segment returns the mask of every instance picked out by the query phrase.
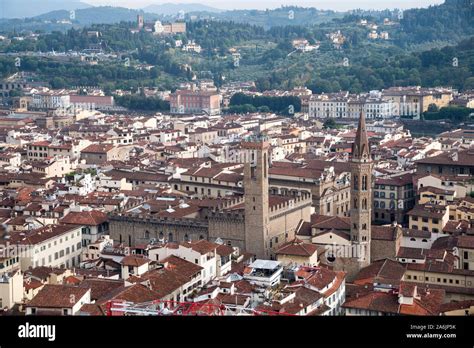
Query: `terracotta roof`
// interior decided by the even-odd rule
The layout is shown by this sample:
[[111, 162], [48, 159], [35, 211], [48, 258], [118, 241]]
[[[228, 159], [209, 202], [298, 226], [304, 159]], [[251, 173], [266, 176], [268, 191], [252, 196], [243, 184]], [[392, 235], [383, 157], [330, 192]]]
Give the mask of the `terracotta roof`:
[[360, 309], [373, 311], [385, 313], [390, 313], [397, 314], [399, 311], [399, 307], [398, 298], [395, 294], [374, 291], [356, 298], [346, 301], [343, 305], [344, 308]]
[[400, 186], [404, 186], [413, 183], [413, 177], [414, 177], [413, 173], [406, 173], [408, 174], [404, 174], [387, 178], [376, 178], [375, 183], [375, 184], [380, 185]]
[[71, 298], [75, 298], [77, 302], [91, 289], [65, 285], [54, 285], [46, 284], [30, 302], [26, 304], [26, 307], [61, 308], [72, 308], [75, 304], [75, 302], [71, 302]]
[[67, 224], [81, 225], [92, 226], [96, 226], [108, 221], [107, 214], [103, 212], [95, 210], [90, 211], [74, 212], [69, 212], [65, 217], [61, 219], [61, 222]]
[[474, 300], [466, 300], [462, 301], [457, 301], [445, 303], [440, 306], [440, 312], [444, 313], [456, 310], [461, 310], [468, 309], [472, 307], [474, 307]]
[[121, 264], [125, 266], [128, 266], [139, 267], [143, 265], [151, 262], [152, 261], [146, 258], [131, 255], [127, 255], [129, 256], [125, 256], [121, 261]]
[[[418, 160], [416, 163], [427, 164], [436, 164], [458, 166], [474, 166], [474, 150], [470, 149], [466, 150], [456, 150], [453, 152], [444, 152], [439, 155]], [[457, 160], [455, 159], [457, 154]]]
[[393, 241], [396, 239], [397, 235], [398, 227], [390, 226], [378, 226], [372, 225], [371, 228], [371, 238], [375, 240], [382, 240]]
[[348, 230], [350, 230], [350, 218], [346, 217], [331, 216], [319, 215], [311, 215], [312, 228], [323, 229]]
[[295, 240], [286, 243], [276, 250], [276, 254], [286, 255], [301, 256], [309, 257], [315, 254], [318, 248], [315, 244], [304, 243], [303, 241], [297, 239], [293, 239]]
[[460, 235], [458, 236], [444, 236], [437, 239], [432, 245], [432, 249], [440, 249], [453, 250], [453, 248], [474, 249], [474, 236], [470, 235]]
[[241, 294], [219, 294], [216, 298], [222, 302], [220, 303], [226, 304], [243, 306], [250, 300], [250, 296], [245, 295]]
[[429, 186], [425, 186], [419, 189], [419, 193], [429, 192], [431, 193], [445, 195], [452, 195], [456, 192], [453, 190], [446, 190], [435, 187]]
[[32, 278], [26, 278], [29, 280], [24, 280], [23, 285], [25, 290], [27, 291], [31, 289], [36, 289], [45, 285], [40, 281]]
[[182, 243], [183, 246], [188, 247], [202, 255], [204, 255], [208, 253], [216, 250], [216, 249], [219, 245], [208, 241], [203, 239], [201, 240], [195, 241], [188, 243]]
[[54, 237], [58, 237], [62, 235], [77, 229], [77, 226], [59, 225], [49, 225], [38, 229], [22, 232], [10, 234], [10, 243], [15, 244], [32, 245], [40, 243]]
[[200, 266], [175, 256], [170, 256], [163, 260], [163, 262], [167, 267], [151, 270], [139, 277], [134, 277], [128, 280], [131, 282], [138, 283], [147, 282], [152, 290], [156, 293], [158, 299], [169, 295], [187, 283], [190, 282], [192, 277], [201, 272], [203, 268]]
[[425, 260], [426, 256], [423, 251], [426, 249], [419, 248], [405, 247], [400, 247], [396, 256], [397, 258], [416, 259], [421, 260]]
[[385, 284], [398, 285], [402, 279], [404, 275], [405, 271], [405, 266], [394, 260], [387, 259], [374, 262], [365, 268], [361, 269], [354, 280], [354, 284], [367, 284], [380, 283]]
[[296, 277], [303, 278], [305, 282], [313, 286], [319, 290], [323, 289], [335, 280], [337, 273], [333, 271], [323, 267], [301, 267], [296, 273]]
[[458, 238], [458, 242], [457, 244], [459, 248], [472, 249], [474, 249], [474, 236], [470, 235], [463, 235], [456, 238]]
[[92, 153], [103, 154], [108, 152], [115, 147], [114, 146], [113, 144], [92, 144], [90, 145], [81, 151], [81, 153]]
[[222, 244], [218, 246], [216, 250], [217, 254], [221, 256], [227, 256], [231, 255], [234, 251], [235, 250], [231, 247], [224, 244]]
[[437, 218], [440, 219], [446, 214], [446, 210], [447, 210], [445, 206], [422, 205], [421, 205], [416, 205], [413, 209], [408, 212], [407, 215], [414, 216], [433, 218]]
[[99, 299], [96, 303], [101, 305], [105, 307], [106, 303], [111, 300], [122, 300], [137, 303], [152, 301], [160, 298], [159, 294], [143, 285], [139, 284], [132, 284], [134, 285], [117, 287], [106, 295]]
[[431, 232], [429, 231], [420, 230], [404, 228], [403, 227], [402, 232], [404, 237], [424, 238], [430, 238], [431, 236]]
[[97, 300], [105, 296], [110, 293], [114, 290], [123, 286], [125, 281], [121, 280], [117, 280], [98, 278], [90, 278], [82, 281], [78, 286], [84, 288], [91, 289], [91, 300]]
[[52, 274], [59, 275], [63, 274], [68, 271], [67, 269], [63, 268], [55, 268], [43, 266], [39, 266], [25, 271], [25, 275], [28, 275], [45, 282]]
[[201, 266], [180, 258], [176, 256], [172, 255], [173, 256], [169, 256], [161, 261], [164, 264], [166, 264], [166, 268], [170, 270], [174, 271], [187, 277], [191, 277], [201, 272], [202, 268]]

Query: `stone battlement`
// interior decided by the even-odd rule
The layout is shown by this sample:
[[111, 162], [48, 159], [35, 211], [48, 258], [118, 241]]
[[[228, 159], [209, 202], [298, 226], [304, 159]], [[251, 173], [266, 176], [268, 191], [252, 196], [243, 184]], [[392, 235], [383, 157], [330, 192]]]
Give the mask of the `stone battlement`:
[[197, 219], [187, 218], [177, 218], [159, 217], [155, 217], [145, 214], [133, 214], [121, 213], [119, 214], [109, 214], [110, 221], [118, 221], [146, 223], [166, 224], [171, 225], [189, 226], [196, 227], [205, 227], [208, 225], [206, 221]]
[[291, 197], [291, 199], [287, 201], [270, 207], [270, 212], [272, 215], [281, 213], [289, 210], [290, 209], [294, 209], [294, 208], [303, 206], [309, 203], [310, 205], [312, 202], [312, 196], [310, 192], [306, 191], [298, 191], [299, 195], [295, 196], [291, 195], [285, 195]]
[[216, 211], [220, 211], [234, 207], [245, 202], [245, 200], [244, 196], [241, 196], [227, 200], [220, 204], [215, 208], [212, 210]]

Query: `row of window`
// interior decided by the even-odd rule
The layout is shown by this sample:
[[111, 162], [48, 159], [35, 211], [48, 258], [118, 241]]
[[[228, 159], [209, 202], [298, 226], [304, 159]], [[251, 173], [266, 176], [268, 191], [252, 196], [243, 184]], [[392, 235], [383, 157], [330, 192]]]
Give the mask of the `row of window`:
[[[432, 228], [431, 232], [434, 233], [439, 233], [439, 229], [437, 228]], [[420, 229], [424, 231], [429, 231], [428, 227], [424, 226]], [[417, 230], [419, 229], [417, 225], [412, 225], [412, 227], [410, 228]]]
[[[54, 253], [54, 260], [58, 260], [58, 259], [70, 254], [70, 253], [75, 251], [75, 246], [72, 246], [70, 249], [69, 247], [64, 250], [59, 251]], [[71, 259], [72, 263], [72, 266], [75, 266], [76, 262], [75, 260], [77, 259], [77, 264], [81, 263], [80, 262], [80, 255], [79, 256], [78, 254], [76, 258], [72, 257]], [[50, 266], [53, 261], [53, 255], [49, 255], [48, 258], [48, 266], [49, 264]], [[47, 266], [45, 257], [44, 256], [41, 260], [41, 266]], [[35, 261], [35, 267], [36, 267], [40, 266], [39, 261]], [[69, 266], [69, 260], [66, 260], [66, 265], [65, 263], [66, 268], [70, 267]], [[77, 250], [80, 250], [81, 243], [78, 243], [77, 248]], [[62, 267], [65, 265], [60, 265]]]
[[[386, 196], [384, 191], [378, 192], [380, 191], [374, 191], [374, 197], [379, 198], [385, 198]], [[390, 193], [389, 198], [393, 199], [397, 198], [396, 197], [395, 193]]]
[[[47, 248], [46, 245], [42, 245], [38, 251], [37, 249], [35, 253], [46, 250], [48, 247], [48, 249], [51, 248], [52, 244], [52, 243], [48, 243]], [[66, 242], [67, 241], [69, 240], [69, 236], [66, 235], [64, 238]], [[58, 244], [58, 240], [56, 240], [53, 242], [54, 247], [55, 246]], [[63, 243], [63, 238], [60, 238], [59, 240], [59, 244]], [[79, 237], [80, 235], [80, 231], [76, 232], [76, 236]], [[72, 239], [74, 238], [74, 234], [73, 232], [70, 236], [71, 240]], [[80, 245], [80, 243], [77, 244]]]
[[[439, 219], [438, 218], [434, 218], [422, 217], [421, 220], [423, 222], [428, 223], [431, 218], [432, 223], [437, 224], [439, 223]], [[418, 216], [411, 216], [411, 220], [414, 221], [419, 221]]]
[[[374, 208], [382, 208], [382, 209], [386, 208], [386, 203], [383, 201], [378, 202], [380, 201], [375, 200], [374, 203]], [[389, 209], [395, 209], [396, 207], [396, 203], [395, 201], [391, 201], [389, 204]]]
[[[150, 231], [146, 230], [144, 234], [144, 239], [149, 239], [151, 238], [151, 234]], [[173, 241], [173, 235], [174, 234], [170, 233], [168, 235], [168, 240], [169, 242]], [[159, 240], [164, 238], [164, 234], [165, 233], [161, 232], [158, 235]], [[190, 241], [190, 238], [188, 234], [185, 234], [184, 239], [184, 241]], [[205, 236], [201, 235], [199, 237], [200, 240], [204, 239], [204, 237]]]
[[[449, 284], [464, 285], [464, 281], [460, 281], [459, 279], [454, 279], [442, 278], [436, 277], [438, 278], [432, 277], [424, 277], [415, 275], [411, 276], [412, 275], [407, 275], [407, 279], [410, 280], [418, 280], [427, 282], [429, 281], [433, 282]], [[472, 281], [466, 281], [466, 282], [467, 287], [472, 285]]]
[[19, 262], [19, 257], [17, 256], [18, 257], [7, 259], [5, 262], [1, 262], [0, 265], [0, 269], [2, 269], [9, 266]]

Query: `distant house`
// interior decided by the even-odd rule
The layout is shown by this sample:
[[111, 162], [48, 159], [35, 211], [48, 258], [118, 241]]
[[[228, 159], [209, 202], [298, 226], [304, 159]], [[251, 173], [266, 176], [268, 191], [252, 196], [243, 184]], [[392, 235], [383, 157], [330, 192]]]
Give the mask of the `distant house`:
[[85, 160], [87, 164], [94, 164], [99, 165], [113, 160], [122, 161], [127, 161], [129, 157], [129, 147], [123, 146], [115, 146], [112, 144], [92, 144], [87, 147], [81, 151], [81, 159]]
[[86, 246], [97, 241], [102, 236], [108, 234], [109, 227], [107, 214], [103, 212], [95, 210], [90, 211], [70, 212], [60, 221], [64, 224], [76, 226], [80, 226], [82, 231], [82, 245]]

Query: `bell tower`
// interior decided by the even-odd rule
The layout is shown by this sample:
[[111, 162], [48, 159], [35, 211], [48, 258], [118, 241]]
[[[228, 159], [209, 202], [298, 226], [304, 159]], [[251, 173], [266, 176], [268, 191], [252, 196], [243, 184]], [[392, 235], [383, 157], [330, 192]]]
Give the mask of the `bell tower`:
[[269, 155], [270, 144], [263, 139], [251, 139], [253, 140], [243, 142], [242, 146], [246, 151], [247, 156], [244, 168], [244, 185], [245, 207], [245, 249], [249, 252], [254, 253], [259, 258], [269, 258], [268, 234], [269, 212], [269, 185], [268, 181]]
[[351, 178], [351, 200], [350, 219], [351, 223], [350, 236], [352, 248], [352, 257], [357, 259], [358, 270], [369, 265], [370, 261], [371, 226], [372, 188], [372, 176], [373, 162], [370, 154], [370, 150], [365, 121], [365, 116], [361, 111], [355, 141], [352, 147], [352, 153], [350, 162]]

